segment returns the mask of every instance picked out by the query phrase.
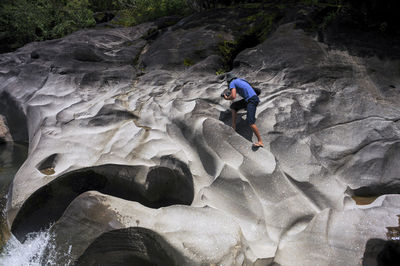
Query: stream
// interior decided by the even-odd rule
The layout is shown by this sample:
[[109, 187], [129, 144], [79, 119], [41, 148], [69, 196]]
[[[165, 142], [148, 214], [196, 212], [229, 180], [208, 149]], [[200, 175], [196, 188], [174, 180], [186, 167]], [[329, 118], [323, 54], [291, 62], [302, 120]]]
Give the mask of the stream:
[[15, 175], [20, 167], [24, 162], [28, 153], [28, 148], [26, 144], [16, 143], [9, 143], [5, 144], [0, 144], [0, 252], [0, 266], [41, 265], [57, 265], [55, 258], [56, 256], [48, 253], [46, 250], [51, 242], [51, 236], [48, 230], [31, 234], [27, 236], [26, 240], [22, 243], [17, 240], [10, 232], [7, 225], [5, 211], [7, 200], [7, 193], [10, 185]]

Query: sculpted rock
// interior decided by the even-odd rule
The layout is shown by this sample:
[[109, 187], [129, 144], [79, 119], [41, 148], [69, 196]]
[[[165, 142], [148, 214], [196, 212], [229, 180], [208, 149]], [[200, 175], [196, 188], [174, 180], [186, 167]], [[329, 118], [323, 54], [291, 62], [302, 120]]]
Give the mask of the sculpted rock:
[[[302, 181], [316, 175], [333, 175], [354, 189], [366, 186], [371, 188], [380, 186], [381, 194], [398, 192], [398, 180], [391, 175], [392, 161], [398, 161], [397, 156], [388, 155], [387, 151], [395, 147], [399, 141], [398, 128], [399, 109], [393, 102], [399, 95], [388, 97], [380, 91], [381, 86], [396, 81], [394, 64], [386, 64], [382, 67], [377, 67], [380, 61], [375, 58], [358, 58], [341, 51], [331, 50], [326, 46], [308, 37], [300, 30], [294, 30], [292, 24], [282, 25], [266, 42], [254, 48], [244, 51], [236, 59], [240, 64], [239, 73], [249, 73], [250, 79], [258, 81], [260, 85], [265, 86], [264, 102], [268, 102], [260, 113], [258, 119], [267, 122], [262, 124], [262, 132], [270, 132], [267, 136], [272, 151], [282, 163], [284, 170], [297, 180]], [[375, 167], [366, 169], [373, 160]], [[377, 74], [369, 69], [379, 69]], [[378, 166], [387, 163], [388, 168]], [[330, 173], [318, 172], [326, 170]], [[285, 43], [285, 48], [279, 45]], [[390, 184], [391, 189], [384, 184]], [[375, 190], [373, 194], [380, 194]]]
[[164, 251], [163, 246], [168, 246], [162, 238], [150, 230], [139, 227], [131, 227], [129, 228], [111, 231], [104, 234], [97, 238], [79, 259], [76, 265], [150, 265], [178, 265], [169, 254], [172, 251]]
[[[85, 264], [104, 257], [101, 253], [110, 254], [109, 264], [130, 259], [152, 264], [160, 260], [179, 265], [223, 264], [228, 265], [308, 265], [318, 259], [322, 265], [358, 264], [369, 240], [386, 238], [386, 227], [395, 226], [400, 188], [397, 166], [399, 162], [399, 96], [394, 89], [398, 86], [398, 62], [372, 57], [358, 57], [320, 42], [291, 23], [280, 25], [264, 42], [240, 52], [234, 59], [232, 72], [262, 89], [257, 114], [257, 122], [266, 148], [253, 150], [250, 143], [254, 137], [245, 121], [245, 113], [239, 112], [237, 133], [231, 127], [229, 104], [219, 96], [227, 85], [215, 72], [226, 64], [220, 50], [221, 43], [234, 40], [240, 32], [238, 26], [244, 21], [231, 19], [252, 12], [230, 9], [189, 16], [170, 28], [159, 28], [156, 23], [147, 23], [131, 28], [83, 30], [59, 40], [30, 44], [13, 53], [0, 55], [0, 95], [7, 96], [21, 117], [10, 132], [14, 139], [13, 128], [22, 128], [26, 120], [25, 132], [29, 132], [30, 154], [17, 174], [9, 193], [7, 215], [13, 232], [19, 239], [52, 223], [60, 259]], [[124, 254], [116, 244], [125, 236], [127, 240], [120, 244], [128, 250]], [[363, 200], [371, 199], [367, 205], [357, 205]], [[157, 256], [149, 256], [157, 249], [161, 250]], [[2, 112], [9, 123], [10, 113]]]
[[[59, 219], [63, 212], [75, 197], [88, 190], [96, 190], [125, 199], [140, 202], [148, 207], [155, 208], [177, 204], [182, 204], [191, 205], [194, 196], [192, 175], [186, 166], [181, 162], [173, 158], [167, 157], [162, 157], [158, 167], [133, 166], [111, 165], [104, 165], [72, 171], [57, 178], [45, 186], [38, 190], [25, 202], [13, 224], [12, 229], [16, 237], [23, 238], [29, 232], [39, 231], [44, 224], [49, 224]], [[41, 170], [45, 174], [49, 174], [45, 171]]]
[[[74, 200], [54, 228], [57, 233], [58, 248], [60, 247], [59, 253], [64, 254], [63, 249], [69, 249], [65, 244], [69, 243], [72, 247], [70, 255], [75, 258], [81, 255], [77, 264], [93, 261], [90, 254], [93, 253], [102, 238], [110, 240], [108, 250], [117, 249], [120, 243], [111, 244], [123, 235], [127, 238], [134, 233], [147, 248], [140, 250], [132, 245], [139, 245], [125, 239], [125, 242], [138, 257], [145, 257], [147, 252], [157, 247], [162, 248], [156, 257], [148, 257], [143, 260], [152, 260], [154, 264], [158, 259], [165, 258], [168, 265], [198, 265], [206, 263], [223, 263], [227, 265], [242, 265], [245, 259], [246, 245], [239, 226], [232, 220], [221, 212], [209, 207], [202, 208], [175, 206], [157, 209], [149, 209], [137, 203], [123, 200], [91, 191], [83, 194]], [[118, 231], [118, 235], [108, 234], [101, 235], [103, 232], [125, 228], [129, 230]], [[79, 226], [79, 232], [73, 229], [79, 221], [87, 221]], [[122, 257], [116, 257], [114, 261], [110, 258], [110, 263], [114, 263]], [[89, 247], [90, 243], [98, 237], [100, 237]], [[145, 240], [150, 238], [158, 240]]]
[[[24, 126], [29, 129], [30, 148], [34, 150], [33, 154], [27, 158], [28, 165], [22, 168], [14, 180], [16, 190], [9, 202], [12, 206], [16, 205], [20, 206], [27, 196], [52, 180], [56, 175], [44, 174], [38, 170], [39, 165], [48, 158], [56, 155], [57, 160], [53, 168], [56, 174], [80, 168], [84, 165], [93, 165], [90, 161], [97, 161], [99, 157], [96, 153], [97, 145], [113, 135], [107, 125], [125, 124], [129, 127], [132, 122], [126, 124], [127, 119], [135, 118], [134, 114], [117, 106], [109, 108], [117, 100], [111, 96], [116, 97], [130, 88], [136, 70], [129, 64], [139, 52], [145, 41], [141, 37], [151, 28], [151, 24], [144, 24], [134, 29], [110, 29], [82, 31], [76, 33], [63, 39], [40, 43], [33, 43], [22, 48], [13, 54], [6, 54], [1, 57], [1, 67], [9, 71], [1, 76], [2, 82], [1, 95], [7, 95], [25, 111], [28, 123]], [[37, 59], [32, 59], [30, 54], [34, 51], [40, 55]], [[74, 135], [79, 135], [78, 142], [71, 141]], [[87, 154], [86, 158], [77, 158], [76, 154]], [[91, 148], [81, 143], [89, 143], [90, 138], [92, 142]], [[19, 64], [10, 70], [13, 62]], [[96, 95], [102, 95], [100, 103]], [[15, 74], [25, 78], [16, 79]], [[70, 136], [66, 138], [60, 136], [65, 134]], [[99, 136], [97, 144], [94, 136]], [[130, 135], [136, 131], [129, 131]], [[21, 188], [24, 192], [18, 193]], [[50, 151], [47, 147], [53, 147]]]
[[[275, 261], [282, 265], [308, 265], [312, 264], [316, 261], [322, 265], [357, 265], [362, 263], [367, 241], [371, 238], [381, 238], [386, 232], [385, 228], [389, 225], [396, 225], [397, 216], [388, 217], [388, 213], [397, 213], [400, 199], [399, 195], [389, 195], [378, 198], [370, 207], [362, 208], [355, 207], [352, 202], [348, 201], [343, 211], [337, 211], [326, 209], [314, 217], [303, 231], [299, 234], [282, 239], [275, 257]], [[307, 252], [307, 257], [302, 254]], [[342, 247], [346, 247], [344, 251]]]

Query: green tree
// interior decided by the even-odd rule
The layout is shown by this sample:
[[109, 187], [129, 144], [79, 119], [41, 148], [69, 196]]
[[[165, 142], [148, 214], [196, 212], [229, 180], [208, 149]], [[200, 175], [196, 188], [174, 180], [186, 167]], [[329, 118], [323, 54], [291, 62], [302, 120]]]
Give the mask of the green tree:
[[16, 0], [14, 1], [6, 0], [1, 4], [0, 17], [0, 37], [3, 43], [9, 44], [11, 49], [18, 47], [27, 42], [45, 39], [51, 23], [50, 20], [50, 15], [48, 9], [48, 4], [43, 1], [39, 1], [35, 2], [23, 0]]
[[50, 38], [54, 38], [61, 37], [83, 28], [90, 27], [95, 25], [95, 21], [93, 15], [93, 11], [89, 9], [89, 0], [71, 0], [63, 2], [65, 3], [61, 10], [54, 9], [56, 16], [55, 27], [51, 31]]
[[90, 4], [88, 0], [2, 0], [0, 7], [0, 52], [9, 51], [19, 47], [29, 42], [38, 41], [60, 37], [82, 28], [89, 27], [95, 25], [95, 21], [93, 17], [93, 13], [89, 8]]
[[183, 15], [188, 12], [188, 8], [186, 0], [118, 0], [118, 6], [121, 10], [118, 23], [127, 26], [131, 26], [146, 21], [153, 20], [160, 17], [174, 15]]

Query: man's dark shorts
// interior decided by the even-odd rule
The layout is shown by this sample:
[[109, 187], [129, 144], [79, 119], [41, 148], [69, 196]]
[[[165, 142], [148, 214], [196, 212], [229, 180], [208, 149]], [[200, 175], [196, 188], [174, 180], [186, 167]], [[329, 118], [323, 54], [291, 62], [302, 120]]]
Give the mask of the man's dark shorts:
[[260, 101], [258, 97], [259, 96], [252, 96], [246, 103], [245, 99], [235, 102], [231, 104], [230, 108], [236, 110], [234, 111], [238, 111], [242, 109], [247, 109], [247, 119], [246, 119], [249, 125], [255, 124], [256, 118], [255, 119], [256, 108], [258, 104]]

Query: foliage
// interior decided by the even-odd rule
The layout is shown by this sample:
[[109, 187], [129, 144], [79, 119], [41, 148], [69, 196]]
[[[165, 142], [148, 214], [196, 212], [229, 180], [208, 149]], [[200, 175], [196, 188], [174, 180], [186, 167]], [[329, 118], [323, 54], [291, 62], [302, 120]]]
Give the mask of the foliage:
[[90, 4], [90, 9], [94, 12], [101, 12], [115, 10], [120, 8], [122, 0], [89, 0]]
[[251, 27], [245, 32], [245, 34], [244, 38], [255, 38], [254, 42], [259, 43], [264, 41], [271, 30], [274, 22], [277, 19], [278, 15], [277, 13], [270, 11], [268, 12], [264, 11], [260, 11], [260, 12], [254, 15], [254, 17], [251, 22], [253, 22]]
[[87, 0], [30, 0], [3, 0], [0, 6], [0, 39], [2, 43], [7, 45], [0, 46], [0, 50], [10, 50], [19, 47], [28, 42], [56, 38], [60, 37], [64, 35], [85, 27], [89, 27], [95, 25], [95, 21], [93, 18], [93, 13], [89, 8], [89, 1]]
[[150, 21], [164, 16], [179, 15], [183, 15], [189, 12], [187, 4], [185, 0], [123, 0], [119, 0], [118, 6], [120, 9], [116, 23], [120, 25], [126, 26], [130, 26], [138, 24], [146, 21]]
[[69, 0], [61, 11], [58, 15], [58, 21], [56, 21], [56, 25], [51, 31], [51, 38], [60, 37], [82, 28], [93, 26], [95, 25], [95, 21], [93, 16], [93, 12], [89, 8], [89, 0]]
[[216, 73], [217, 76], [220, 75], [224, 74], [226, 71], [223, 69], [221, 68], [217, 70]]
[[83, 28], [94, 26], [96, 23], [95, 18], [102, 17], [102, 13], [109, 12], [115, 13], [118, 17], [117, 24], [124, 26], [131, 26], [146, 21], [169, 15], [181, 15], [188, 11], [186, 0], [1, 0], [0, 5], [0, 52], [10, 51], [19, 47], [29, 42], [58, 38]]
[[223, 68], [219, 69], [216, 73], [218, 75], [230, 70], [232, 68], [233, 60], [236, 56], [238, 52], [248, 48], [253, 47], [265, 40], [272, 29], [274, 24], [280, 17], [279, 10], [283, 8], [282, 5], [277, 6], [275, 5], [271, 5], [266, 9], [260, 9], [260, 6], [256, 9], [252, 6], [251, 10], [257, 10], [257, 11], [247, 16], [244, 16], [240, 21], [240, 26], [237, 30], [241, 33], [237, 35], [234, 40], [226, 40], [221, 37], [221, 41], [218, 47], [223, 63]]
[[194, 65], [194, 61], [190, 58], [185, 58], [183, 62], [184, 66], [188, 66], [187, 67]]
[[197, 11], [214, 8], [223, 7], [240, 4], [243, 3], [248, 4], [264, 2], [269, 2], [265, 0], [187, 0], [187, 5], [192, 9]]
[[[113, 23], [124, 26], [130, 26], [164, 16], [173, 15], [185, 15], [193, 10], [200, 11], [205, 9], [239, 5], [239, 8], [255, 8], [260, 7], [261, 11], [268, 6], [282, 10], [293, 4], [304, 5], [300, 8], [308, 11], [318, 9], [317, 18], [309, 18], [315, 24], [313, 28], [322, 29], [332, 22], [344, 10], [351, 15], [352, 20], [367, 29], [373, 28], [381, 32], [399, 32], [397, 14], [400, 7], [400, 1], [394, 0], [291, 0], [284, 1], [268, 0], [0, 0], [0, 52], [11, 51], [29, 42], [57, 38], [82, 28], [94, 26], [96, 21], [101, 22], [108, 21], [114, 17]], [[265, 18], [254, 11], [254, 16], [247, 22], [255, 25], [247, 34], [260, 40], [266, 36], [274, 19], [267, 14]], [[309, 12], [305, 12], [305, 17], [313, 14]]]
[[236, 55], [238, 47], [238, 43], [235, 41], [222, 40], [218, 47], [221, 55], [222, 57], [224, 67], [225, 65], [226, 70], [230, 70], [229, 69], [232, 59]]

